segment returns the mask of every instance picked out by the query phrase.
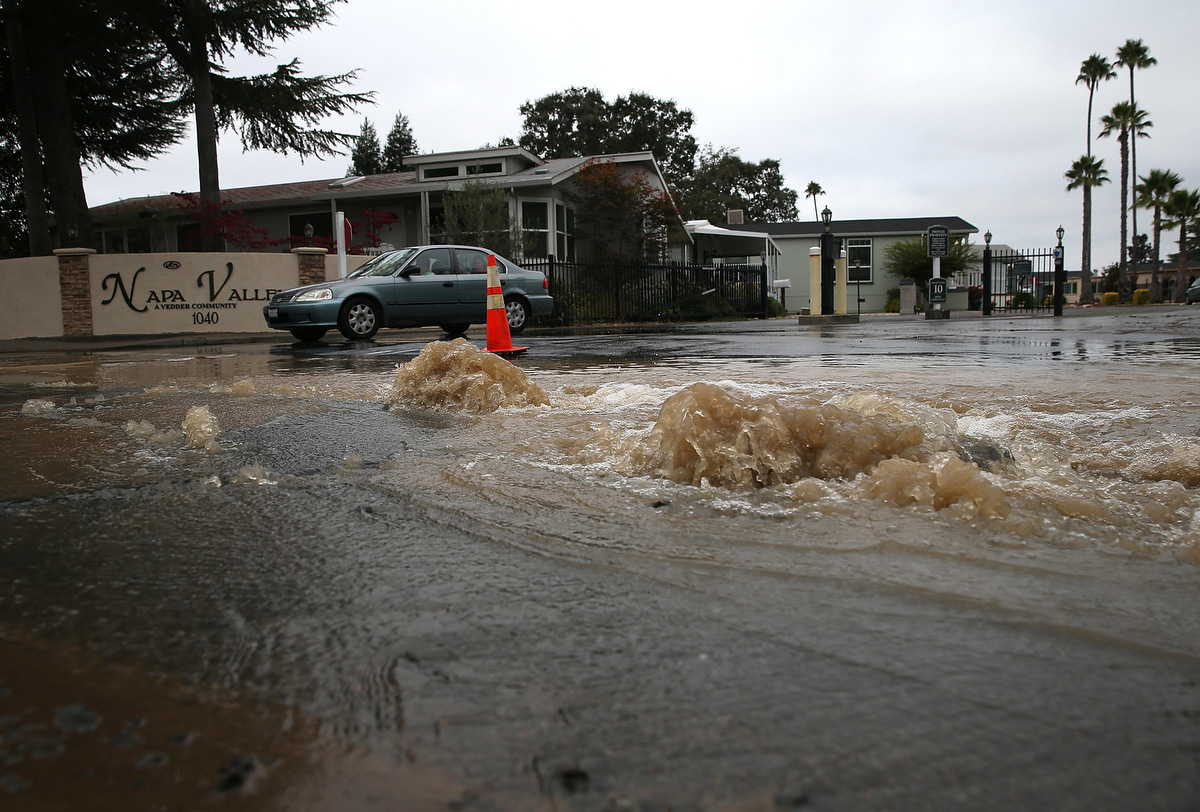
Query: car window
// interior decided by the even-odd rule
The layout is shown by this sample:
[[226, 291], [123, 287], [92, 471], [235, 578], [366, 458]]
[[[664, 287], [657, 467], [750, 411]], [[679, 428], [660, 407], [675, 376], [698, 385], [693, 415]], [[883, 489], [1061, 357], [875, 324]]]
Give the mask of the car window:
[[403, 249], [382, 254], [370, 260], [348, 276], [352, 278], [390, 276], [400, 269], [409, 258], [415, 253], [415, 249]]
[[453, 274], [453, 266], [449, 248], [433, 248], [421, 252], [413, 261], [412, 266], [419, 269], [416, 273], [423, 274]]
[[477, 249], [466, 249], [458, 248], [456, 252], [460, 274], [486, 274], [488, 253]]

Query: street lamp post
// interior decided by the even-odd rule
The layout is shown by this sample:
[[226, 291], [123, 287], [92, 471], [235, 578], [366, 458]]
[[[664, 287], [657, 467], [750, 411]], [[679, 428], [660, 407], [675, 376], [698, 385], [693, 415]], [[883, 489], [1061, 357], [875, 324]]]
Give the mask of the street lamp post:
[[1064, 296], [1066, 277], [1064, 266], [1064, 258], [1063, 239], [1065, 231], [1061, 224], [1056, 231], [1057, 243], [1054, 253], [1054, 281], [1053, 310], [1054, 316], [1063, 316]]
[[992, 253], [990, 245], [993, 234], [988, 230], [985, 234], [985, 247], [983, 253], [982, 275], [981, 284], [982, 289], [981, 312], [982, 316], [990, 316], [992, 311]]
[[856, 289], [857, 313], [861, 317], [861, 305], [862, 301], [861, 294], [861, 260], [856, 258], [854, 266], [855, 272]]
[[820, 315], [832, 315], [835, 311], [836, 276], [836, 265], [837, 253], [834, 248], [835, 239], [830, 229], [833, 214], [827, 205], [820, 214], [825, 227], [820, 240], [821, 254], [821, 286]]

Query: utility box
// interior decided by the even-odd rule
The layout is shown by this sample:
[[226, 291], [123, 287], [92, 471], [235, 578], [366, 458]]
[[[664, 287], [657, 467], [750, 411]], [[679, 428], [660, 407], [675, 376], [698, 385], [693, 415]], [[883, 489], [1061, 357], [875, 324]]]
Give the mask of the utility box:
[[903, 314], [912, 314], [918, 312], [917, 293], [917, 287], [915, 281], [911, 278], [905, 278], [900, 280], [900, 312]]

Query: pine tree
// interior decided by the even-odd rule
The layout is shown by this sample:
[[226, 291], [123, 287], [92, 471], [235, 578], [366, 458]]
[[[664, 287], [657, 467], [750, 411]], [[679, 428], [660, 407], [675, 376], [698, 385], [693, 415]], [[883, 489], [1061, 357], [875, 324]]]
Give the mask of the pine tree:
[[383, 170], [383, 165], [379, 140], [373, 124], [365, 118], [351, 153], [352, 162], [347, 171], [347, 176], [363, 176], [381, 174]]
[[406, 167], [403, 162], [404, 157], [417, 154], [418, 148], [407, 117], [398, 111], [382, 154], [382, 171], [389, 173], [405, 171]]

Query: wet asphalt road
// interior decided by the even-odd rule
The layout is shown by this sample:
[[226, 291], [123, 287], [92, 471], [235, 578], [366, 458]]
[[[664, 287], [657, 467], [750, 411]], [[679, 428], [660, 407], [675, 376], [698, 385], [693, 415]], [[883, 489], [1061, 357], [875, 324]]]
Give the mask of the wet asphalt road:
[[[809, 572], [783, 574], [692, 560], [583, 551], [574, 555], [471, 528], [470, 523], [429, 513], [414, 522], [410, 505], [342, 485], [321, 494], [338, 505], [339, 532], [355, 540], [334, 564], [308, 572], [336, 584], [306, 611], [355, 617], [356, 607], [381, 617], [327, 644], [331, 660], [370, 646], [375, 655], [349, 668], [371, 682], [399, 686], [395, 712], [403, 739], [375, 738], [366, 743], [395, 759], [411, 756], [461, 776], [469, 790], [456, 808], [485, 810], [530, 807], [585, 809], [1196, 809], [1200, 799], [1200, 657], [1052, 627], [975, 602], [826, 576], [815, 554]], [[689, 325], [663, 333], [526, 335], [538, 343], [537, 366], [703, 363], [704, 358], [755, 359], [808, 355], [834, 366], [884, 364], [889, 357], [915, 358], [933, 374], [952, 374], [953, 366], [1112, 362], [1154, 365], [1165, 358], [1200, 369], [1200, 311], [1175, 308], [1035, 319], [969, 317], [944, 323], [872, 318], [852, 327], [797, 324], [795, 319], [734, 325]], [[350, 355], [350, 366], [408, 360], [429, 337], [405, 330], [357, 347], [336, 340], [278, 355], [280, 365]], [[88, 342], [7, 342], [3, 354], [105, 352], [116, 346], [160, 352], [154, 342], [117, 340]], [[231, 589], [248, 593], [280, 563], [278, 559], [232, 556], [225, 574]], [[344, 428], [326, 435], [311, 421], [305, 439], [314, 458], [336, 459], [347, 438]], [[303, 500], [288, 492], [267, 494], [264, 511], [301, 515]], [[387, 432], [385, 414], [354, 412], [358, 432]], [[247, 353], [277, 353], [291, 341], [274, 336], [250, 340]], [[337, 718], [319, 699], [293, 697]], [[422, 532], [432, 518], [440, 528], [436, 540]]]

